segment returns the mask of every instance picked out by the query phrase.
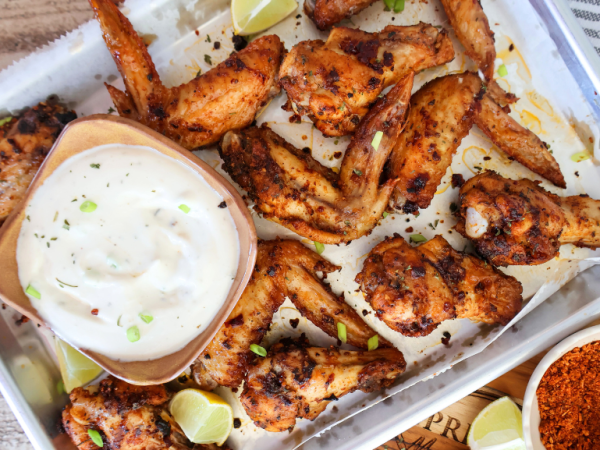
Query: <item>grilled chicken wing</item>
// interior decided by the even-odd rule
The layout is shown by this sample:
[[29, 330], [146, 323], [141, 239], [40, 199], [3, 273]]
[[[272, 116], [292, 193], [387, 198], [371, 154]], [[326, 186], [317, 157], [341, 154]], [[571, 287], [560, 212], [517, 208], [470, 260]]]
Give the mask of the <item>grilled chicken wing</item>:
[[59, 105], [47, 103], [40, 103], [26, 111], [18, 117], [11, 118], [0, 127], [0, 226], [23, 198], [34, 176], [65, 125], [76, 118], [75, 112], [66, 109]]
[[488, 19], [482, 8], [479, 0], [441, 0], [445, 11], [456, 35], [465, 48], [465, 52], [477, 65], [486, 78], [489, 92], [496, 102], [503, 104], [512, 103], [518, 100], [514, 94], [507, 93], [494, 81], [494, 62], [496, 58], [494, 35], [489, 26]]
[[545, 190], [530, 180], [512, 180], [504, 178], [492, 171], [488, 171], [471, 178], [460, 190], [459, 222], [456, 227], [459, 232], [473, 241], [479, 254], [496, 266], [517, 265], [534, 265], [544, 263], [558, 255], [560, 245], [568, 243], [583, 247], [600, 248], [600, 201], [592, 199], [585, 195], [566, 197], [562, 198]]
[[168, 411], [167, 406], [170, 395], [164, 386], [134, 386], [110, 376], [99, 383], [98, 392], [94, 393], [83, 388], [77, 388], [70, 394], [71, 404], [66, 407], [62, 414], [62, 426], [79, 450], [96, 450], [100, 448], [91, 441], [88, 430], [92, 429], [99, 432], [106, 447], [111, 450], [151, 450], [168, 449], [177, 450], [191, 448], [192, 446]]
[[301, 115], [307, 115], [326, 136], [340, 136], [354, 133], [360, 122], [383, 89], [394, 84], [410, 72], [415, 72], [451, 61], [454, 57], [454, 50], [445, 30], [440, 30], [430, 25], [421, 23], [413, 26], [388, 26], [378, 33], [368, 33], [360, 30], [341, 27], [332, 30], [327, 41], [304, 41], [294, 46], [284, 59], [279, 74], [281, 86], [285, 89], [295, 112]]
[[[263, 216], [317, 242], [332, 244], [351, 241], [371, 232], [387, 206], [392, 191], [397, 180], [391, 179], [380, 186], [380, 177], [387, 158], [404, 125], [413, 79], [412, 71], [371, 109], [361, 123], [346, 152], [339, 175], [321, 165], [310, 156], [288, 144], [285, 140], [267, 128], [254, 128], [226, 134], [221, 144], [221, 155], [224, 160], [223, 167], [240, 186], [247, 191]], [[377, 135], [381, 140], [376, 150], [372, 145]]]
[[106, 85], [120, 115], [136, 120], [150, 127], [190, 150], [196, 149], [218, 142], [227, 131], [246, 127], [253, 121], [257, 112], [270, 98], [278, 93], [277, 76], [284, 49], [280, 40], [276, 35], [265, 36], [255, 40], [243, 50], [234, 54], [213, 69], [183, 85], [169, 89], [162, 84], [145, 45], [128, 20], [110, 0], [89, 0], [100, 23], [107, 46], [125, 82], [126, 92], [122, 92], [111, 86]]
[[[375, 333], [343, 299], [334, 295], [326, 284], [318, 278], [316, 272], [329, 273], [340, 269], [297, 241], [289, 240], [259, 241], [256, 266], [251, 279], [240, 299], [224, 324], [193, 366], [194, 377], [197, 383], [205, 389], [211, 390], [218, 385], [237, 387], [242, 382], [253, 354], [250, 350], [250, 344], [259, 344], [270, 326], [273, 316], [287, 296], [301, 313], [329, 335], [337, 338], [337, 322], [346, 324], [348, 343], [357, 347], [367, 349], [369, 340]], [[390, 346], [388, 342], [380, 338], [380, 346]]]
[[506, 325], [522, 308], [522, 285], [514, 278], [506, 275], [475, 257], [454, 250], [443, 237], [439, 236], [417, 247], [411, 247], [399, 234], [379, 244], [371, 251], [356, 279], [369, 302], [376, 312], [377, 317], [384, 321], [390, 328], [407, 336], [415, 337], [429, 335], [442, 321], [458, 318], [468, 318], [475, 322]]
[[307, 15], [316, 25], [321, 30], [325, 30], [344, 19], [356, 14], [365, 9], [377, 0], [305, 0], [304, 6], [304, 10]]
[[390, 201], [390, 207], [409, 213], [415, 213], [418, 209], [428, 207], [462, 140], [468, 134], [473, 122], [473, 116], [478, 108], [482, 83], [478, 76], [472, 73], [467, 72], [437, 78], [423, 86], [411, 99], [411, 108], [404, 131], [400, 136], [392, 153], [386, 169], [388, 179], [399, 179]]
[[268, 431], [285, 431], [294, 428], [297, 417], [313, 420], [324, 411], [329, 403], [357, 390], [370, 392], [390, 386], [405, 370], [406, 364], [401, 353], [394, 349], [379, 349], [359, 352], [313, 347], [303, 338], [295, 341], [287, 338], [272, 346], [265, 358], [256, 358], [250, 368], [243, 392], [240, 399], [247, 413], [256, 425]]

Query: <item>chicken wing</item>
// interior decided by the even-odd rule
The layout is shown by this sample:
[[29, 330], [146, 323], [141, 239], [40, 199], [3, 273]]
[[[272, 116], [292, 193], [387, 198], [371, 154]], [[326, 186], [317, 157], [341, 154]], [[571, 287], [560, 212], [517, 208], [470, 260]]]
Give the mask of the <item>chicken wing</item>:
[[365, 9], [378, 0], [305, 0], [304, 6], [304, 10], [307, 15], [316, 25], [321, 30], [325, 30], [344, 19], [356, 14]]
[[468, 134], [473, 122], [473, 116], [478, 108], [482, 83], [478, 76], [469, 72], [437, 78], [423, 86], [411, 99], [411, 108], [407, 118], [407, 123], [391, 155], [386, 170], [388, 179], [399, 179], [390, 201], [390, 207], [408, 213], [414, 213], [420, 208], [427, 208], [434, 196], [437, 188], [451, 163], [452, 158], [464, 137]]
[[97, 392], [93, 393], [89, 390], [77, 387], [70, 395], [71, 404], [64, 409], [62, 415], [62, 425], [72, 442], [81, 450], [97, 450], [101, 448], [92, 442], [87, 430], [95, 430], [99, 432], [105, 447], [111, 450], [138, 450], [163, 449], [180, 450], [192, 448], [193, 444], [189, 442], [180, 428], [168, 412], [167, 403], [171, 397], [164, 386], [134, 386], [110, 376], [100, 382]]
[[294, 111], [298, 114], [308, 116], [319, 130], [328, 136], [340, 136], [354, 133], [362, 119], [381, 93], [383, 89], [394, 84], [411, 72], [416, 72], [451, 61], [454, 57], [454, 49], [446, 32], [424, 23], [412, 26], [388, 26], [378, 33], [368, 33], [361, 30], [339, 27], [332, 30], [327, 41], [304, 41], [294, 46], [284, 59], [279, 74], [281, 85], [286, 91]]
[[246, 127], [251, 124], [257, 112], [270, 98], [278, 93], [277, 75], [285, 47], [276, 35], [265, 36], [255, 40], [243, 50], [233, 54], [226, 60], [208, 72], [179, 87], [166, 88], [161, 81], [145, 45], [128, 20], [110, 0], [89, 0], [101, 26], [106, 44], [125, 82], [126, 92], [122, 92], [111, 86], [106, 85], [120, 115], [136, 120], [163, 134], [189, 150], [197, 149], [218, 142], [227, 131]]
[[321, 165], [310, 156], [288, 144], [285, 140], [267, 128], [252, 128], [226, 134], [221, 144], [221, 155], [224, 161], [223, 169], [245, 190], [256, 204], [256, 209], [265, 217], [294, 231], [302, 236], [321, 243], [334, 244], [351, 241], [369, 233], [380, 219], [387, 205], [397, 179], [391, 179], [380, 186], [380, 178], [384, 165], [393, 146], [403, 128], [410, 98], [413, 76], [412, 71], [384, 97], [380, 99], [364, 118], [346, 152], [339, 175]]
[[407, 336], [415, 337], [428, 335], [443, 321], [458, 318], [468, 318], [475, 322], [506, 325], [522, 308], [522, 286], [516, 279], [503, 273], [475, 257], [454, 250], [443, 237], [439, 236], [417, 247], [412, 247], [398, 234], [392, 238], [387, 238], [371, 251], [356, 279], [367, 300], [376, 312], [376, 316], [385, 322], [390, 328]]
[[[196, 382], [204, 389], [210, 390], [219, 385], [227, 386], [233, 388], [240, 385], [246, 374], [248, 364], [254, 355], [250, 350], [250, 344], [259, 344], [270, 326], [273, 316], [287, 296], [301, 313], [329, 335], [338, 338], [337, 323], [345, 323], [347, 331], [347, 342], [357, 347], [367, 349], [369, 340], [375, 333], [343, 299], [333, 294], [328, 286], [316, 276], [318, 271], [326, 274], [340, 269], [304, 246], [300, 242], [291, 240], [259, 241], [256, 265], [251, 279], [240, 299], [224, 324], [193, 366], [193, 372]], [[390, 346], [388, 342], [379, 337], [381, 346]]]
[[20, 203], [37, 171], [65, 125], [76, 118], [75, 112], [66, 109], [59, 105], [43, 102], [27, 110], [18, 117], [9, 118], [0, 128], [0, 226], [16, 206]]
[[494, 62], [496, 58], [494, 35], [490, 28], [487, 17], [482, 8], [479, 0], [440, 0], [457, 37], [465, 48], [465, 53], [476, 63], [486, 79], [489, 92], [496, 102], [503, 104], [512, 103], [518, 100], [514, 94], [506, 93], [497, 83], [494, 79]]
[[600, 201], [592, 199], [585, 195], [566, 197], [562, 198], [547, 191], [531, 180], [512, 180], [504, 178], [492, 171], [488, 171], [471, 178], [460, 190], [459, 222], [456, 227], [459, 232], [473, 241], [479, 254], [493, 264], [498, 266], [517, 265], [532, 265], [541, 264], [557, 256], [561, 245], [568, 243], [583, 247], [600, 248]]
[[306, 339], [302, 337], [298, 340], [284, 339], [271, 347], [266, 357], [255, 359], [250, 368], [240, 400], [246, 411], [256, 425], [268, 431], [284, 431], [293, 429], [297, 418], [313, 420], [324, 411], [329, 403], [357, 390], [370, 392], [390, 386], [405, 370], [406, 364], [401, 353], [393, 349], [380, 349], [356, 352], [327, 348], [311, 347]]

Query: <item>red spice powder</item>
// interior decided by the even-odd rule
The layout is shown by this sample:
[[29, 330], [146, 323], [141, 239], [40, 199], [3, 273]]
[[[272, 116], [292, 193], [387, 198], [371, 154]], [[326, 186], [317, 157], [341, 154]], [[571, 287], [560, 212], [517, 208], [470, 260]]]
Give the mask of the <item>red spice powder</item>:
[[547, 450], [585, 450], [600, 449], [600, 341], [596, 341], [580, 347], [576, 348], [564, 355], [550, 366], [544, 375], [537, 390], [537, 395], [541, 419], [540, 428], [541, 440]]

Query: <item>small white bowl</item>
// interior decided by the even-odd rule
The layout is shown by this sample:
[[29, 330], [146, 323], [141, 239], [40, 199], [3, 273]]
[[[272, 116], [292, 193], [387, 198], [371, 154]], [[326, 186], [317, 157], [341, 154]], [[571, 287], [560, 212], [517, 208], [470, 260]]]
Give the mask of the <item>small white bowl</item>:
[[573, 349], [584, 345], [594, 341], [600, 340], [600, 324], [580, 331], [566, 338], [555, 346], [540, 362], [531, 377], [527, 387], [523, 402], [523, 408], [522, 412], [523, 422], [523, 430], [526, 446], [528, 450], [546, 450], [541, 441], [539, 430], [540, 420], [540, 416], [536, 392], [540, 382], [547, 370], [554, 362]]

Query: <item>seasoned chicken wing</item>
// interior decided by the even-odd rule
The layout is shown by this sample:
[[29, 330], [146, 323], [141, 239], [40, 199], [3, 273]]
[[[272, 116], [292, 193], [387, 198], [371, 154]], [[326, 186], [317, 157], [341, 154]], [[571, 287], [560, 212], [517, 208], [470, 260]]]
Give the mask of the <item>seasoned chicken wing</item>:
[[59, 105], [43, 102], [25, 111], [19, 116], [8, 119], [0, 128], [0, 226], [23, 198], [34, 176], [65, 125], [76, 118], [75, 112], [66, 109]]
[[443, 237], [439, 236], [417, 247], [412, 247], [398, 234], [392, 238], [387, 238], [371, 251], [356, 279], [367, 300], [376, 312], [377, 317], [384, 321], [390, 328], [407, 336], [415, 337], [428, 335], [443, 321], [458, 318], [468, 318], [475, 322], [506, 325], [522, 308], [522, 286], [515, 278], [506, 275], [476, 257], [454, 250]]
[[305, 0], [304, 7], [305, 12], [313, 21], [320, 30], [325, 30], [344, 19], [356, 14], [365, 9], [377, 0]]
[[541, 264], [557, 256], [561, 245], [569, 243], [583, 247], [600, 248], [600, 201], [592, 199], [585, 195], [562, 198], [547, 191], [531, 180], [515, 180], [507, 179], [490, 170], [474, 177], [464, 184], [460, 190], [459, 222], [456, 227], [459, 232], [473, 241], [479, 254], [493, 264], [498, 266], [515, 265], [532, 265]]
[[[337, 338], [337, 322], [346, 324], [348, 343], [357, 347], [367, 349], [369, 340], [375, 333], [343, 299], [333, 294], [328, 286], [316, 276], [318, 271], [326, 274], [340, 269], [304, 246], [300, 242], [291, 240], [259, 241], [256, 265], [251, 279], [240, 299], [224, 324], [193, 366], [193, 372], [196, 382], [205, 389], [210, 390], [219, 385], [235, 388], [240, 385], [246, 374], [248, 363], [254, 355], [250, 350], [250, 344], [259, 344], [270, 326], [273, 316], [287, 296], [301, 313], [329, 335]], [[388, 342], [380, 337], [380, 346], [390, 346]]]
[[246, 411], [256, 425], [268, 431], [284, 431], [293, 429], [297, 418], [313, 420], [324, 411], [329, 403], [357, 390], [370, 392], [390, 386], [405, 370], [406, 364], [402, 354], [394, 349], [378, 349], [371, 351], [350, 351], [328, 348], [311, 347], [306, 339], [293, 340], [288, 338], [282, 340], [271, 347], [266, 357], [255, 359], [250, 368], [240, 400]]
[[388, 156], [404, 125], [413, 79], [412, 71], [371, 109], [362, 121], [345, 154], [339, 175], [315, 161], [311, 156], [292, 146], [279, 136], [267, 128], [252, 128], [226, 134], [221, 144], [221, 155], [224, 161], [223, 169], [245, 190], [256, 204], [256, 208], [265, 217], [294, 231], [302, 236], [321, 243], [334, 244], [351, 241], [371, 232], [386, 208], [392, 191], [397, 180], [392, 178], [380, 186], [381, 173]]
[[390, 201], [390, 207], [407, 213], [414, 213], [420, 208], [428, 207], [462, 140], [470, 131], [473, 121], [473, 116], [478, 108], [482, 83], [478, 76], [469, 72], [437, 78], [423, 86], [411, 99], [411, 107], [405, 128], [397, 142], [386, 169], [388, 179], [399, 179]]
[[473, 60], [484, 75], [487, 82], [489, 92], [496, 102], [503, 104], [512, 103], [518, 100], [514, 94], [507, 93], [494, 81], [494, 62], [496, 58], [494, 35], [490, 28], [487, 17], [482, 8], [479, 0], [440, 0], [457, 37], [465, 48], [465, 53]]
[[[97, 450], [101, 448], [92, 442], [87, 430], [95, 430], [99, 432], [105, 447], [111, 450], [157, 450], [162, 449], [181, 450], [193, 447], [168, 411], [167, 403], [171, 397], [164, 386], [134, 386], [110, 376], [101, 381], [96, 393], [83, 388], [76, 388], [70, 395], [71, 404], [66, 407], [62, 414], [62, 425], [72, 441], [80, 450]], [[210, 450], [208, 445], [204, 450]]]
[[388, 26], [378, 33], [369, 33], [356, 29], [339, 27], [332, 30], [327, 41], [304, 41], [294, 46], [284, 59], [279, 74], [281, 86], [285, 89], [295, 112], [301, 115], [307, 115], [326, 136], [340, 136], [354, 133], [362, 118], [377, 99], [383, 89], [394, 84], [410, 72], [416, 72], [451, 61], [454, 57], [454, 50], [445, 30], [440, 30], [428, 24], [420, 23], [413, 26]]
[[253, 121], [257, 112], [270, 98], [278, 93], [277, 75], [285, 47], [276, 35], [265, 36], [255, 40], [243, 50], [233, 54], [226, 60], [208, 72], [179, 87], [167, 88], [162, 84], [144, 43], [137, 34], [128, 20], [110, 0], [89, 0], [100, 23], [107, 46], [125, 82], [126, 92], [122, 92], [111, 86], [106, 85], [120, 115], [136, 120], [163, 134], [189, 150], [197, 149], [218, 142], [228, 130], [245, 128]]

